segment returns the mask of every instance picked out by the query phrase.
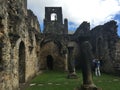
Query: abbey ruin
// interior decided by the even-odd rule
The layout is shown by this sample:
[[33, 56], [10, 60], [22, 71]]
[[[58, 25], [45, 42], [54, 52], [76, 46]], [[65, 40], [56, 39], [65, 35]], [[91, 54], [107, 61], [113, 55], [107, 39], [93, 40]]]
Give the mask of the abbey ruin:
[[[82, 43], [86, 41], [91, 45], [92, 57], [93, 58], [97, 58], [101, 60], [102, 60], [102, 71], [107, 73], [120, 74], [120, 39], [117, 34], [117, 23], [114, 21], [110, 21], [104, 24], [105, 25], [100, 25], [90, 30], [90, 24], [86, 21], [81, 24], [77, 29], [74, 34], [68, 34], [68, 20], [66, 19], [63, 20], [62, 12], [62, 8], [60, 7], [45, 7], [44, 29], [42, 34], [39, 23], [37, 18], [32, 11], [27, 9], [27, 0], [0, 0], [0, 78], [0, 90], [18, 90], [21, 84], [28, 82], [31, 79], [40, 71], [48, 69], [51, 70], [59, 70], [68, 71], [71, 73], [75, 72], [75, 68], [77, 69], [81, 68], [81, 63], [82, 59], [81, 57], [83, 50], [82, 46], [83, 47], [84, 47]], [[50, 19], [53, 14], [55, 17], [54, 19]], [[76, 63], [73, 62], [78, 62]]]

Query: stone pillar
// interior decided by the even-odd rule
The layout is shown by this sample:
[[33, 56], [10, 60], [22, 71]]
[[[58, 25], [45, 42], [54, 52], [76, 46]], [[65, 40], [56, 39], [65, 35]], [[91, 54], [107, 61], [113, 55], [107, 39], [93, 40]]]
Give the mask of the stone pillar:
[[64, 61], [65, 65], [65, 71], [68, 71], [68, 54], [65, 54], [65, 63]]
[[74, 63], [75, 59], [74, 61], [73, 50], [75, 48], [71, 47], [68, 47], [68, 69], [69, 75], [68, 73], [68, 78], [73, 78], [71, 79], [77, 78], [77, 76], [75, 70], [75, 61]]
[[64, 19], [64, 25], [65, 31], [64, 29], [64, 34], [68, 34], [68, 19]]
[[97, 88], [94, 84], [92, 78], [91, 63], [91, 62], [93, 58], [92, 54], [91, 47], [90, 43], [87, 41], [86, 41], [82, 43], [81, 48], [81, 65], [82, 69], [83, 83], [80, 88], [76, 89], [79, 90], [101, 90], [101, 88]]

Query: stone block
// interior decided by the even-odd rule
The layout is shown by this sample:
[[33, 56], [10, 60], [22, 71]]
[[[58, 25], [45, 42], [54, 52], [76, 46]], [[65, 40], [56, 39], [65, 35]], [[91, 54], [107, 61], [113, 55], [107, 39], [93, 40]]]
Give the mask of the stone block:
[[79, 77], [75, 74], [68, 74], [67, 78], [70, 79], [77, 79]]

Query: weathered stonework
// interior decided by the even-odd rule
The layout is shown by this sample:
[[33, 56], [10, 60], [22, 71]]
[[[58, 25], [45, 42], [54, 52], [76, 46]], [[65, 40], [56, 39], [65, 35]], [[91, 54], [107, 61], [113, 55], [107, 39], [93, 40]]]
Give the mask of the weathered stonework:
[[[34, 75], [35, 77], [36, 72], [38, 72], [37, 64], [39, 56], [35, 53], [39, 53], [37, 52], [40, 48], [38, 47], [40, 47], [36, 39], [37, 39], [38, 33], [40, 33], [40, 29], [38, 21], [36, 16], [29, 10], [27, 10], [27, 0], [20, 1], [16, 0], [1, 0], [0, 3], [0, 43], [0, 65], [0, 78], [1, 76], [0, 83], [0, 89], [3, 90], [18, 90], [18, 89], [22, 83], [24, 83], [31, 79]], [[34, 22], [31, 22], [32, 21]]]
[[[86, 41], [86, 40], [91, 44], [92, 48], [93, 57], [100, 59], [103, 62], [102, 69], [104, 72], [111, 73], [119, 74], [120, 68], [120, 52], [119, 48], [120, 44], [120, 40], [117, 34], [117, 26], [115, 21], [111, 21], [104, 24], [96, 27], [91, 30], [90, 29], [90, 24], [86, 22], [84, 22], [79, 26], [74, 34], [69, 35], [68, 32], [68, 20], [64, 18], [64, 22], [63, 24], [62, 12], [62, 8], [60, 7], [46, 7], [45, 9], [44, 30], [42, 34], [41, 32], [37, 18], [31, 10], [27, 10], [27, 0], [1, 0], [0, 3], [0, 78], [0, 90], [18, 90], [22, 84], [26, 83], [28, 81], [32, 78], [40, 71], [48, 69], [51, 70], [62, 70], [67, 71], [71, 74], [72, 73], [76, 74], [75, 70], [77, 66], [77, 69], [81, 68], [82, 57], [82, 53], [81, 50], [83, 50], [82, 45], [81, 47], [82, 42]], [[55, 15], [55, 18], [52, 20], [51, 14]], [[71, 53], [71, 49], [69, 52], [69, 48], [73, 49]], [[68, 67], [70, 66], [70, 63], [72, 67]]]
[[93, 50], [95, 57], [100, 59], [100, 61], [101, 59], [103, 63], [102, 67], [103, 71], [107, 72], [108, 73], [112, 73], [110, 72], [114, 73], [113, 63], [115, 60], [115, 53], [118, 48], [116, 48], [116, 43], [118, 42], [119, 38], [117, 34], [117, 26], [115, 21], [111, 21], [104, 24], [105, 25], [98, 26], [91, 30], [91, 35], [92, 35], [91, 39], [91, 43], [93, 47]]
[[[68, 23], [67, 19], [64, 19], [64, 25], [63, 23], [62, 8], [60, 7], [45, 7], [45, 12], [44, 27], [44, 31], [42, 32], [47, 33], [62, 34], [68, 34]], [[52, 19], [53, 16], [53, 21]]]

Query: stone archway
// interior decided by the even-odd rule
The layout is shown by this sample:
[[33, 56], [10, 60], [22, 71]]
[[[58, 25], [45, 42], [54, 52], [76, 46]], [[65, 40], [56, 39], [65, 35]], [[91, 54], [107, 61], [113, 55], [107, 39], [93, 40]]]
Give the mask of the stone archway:
[[23, 42], [21, 42], [19, 48], [19, 68], [18, 66], [19, 74], [19, 83], [25, 83], [25, 46]]
[[53, 58], [50, 54], [49, 56], [48, 54], [47, 59], [46, 61], [48, 70], [53, 70]]

